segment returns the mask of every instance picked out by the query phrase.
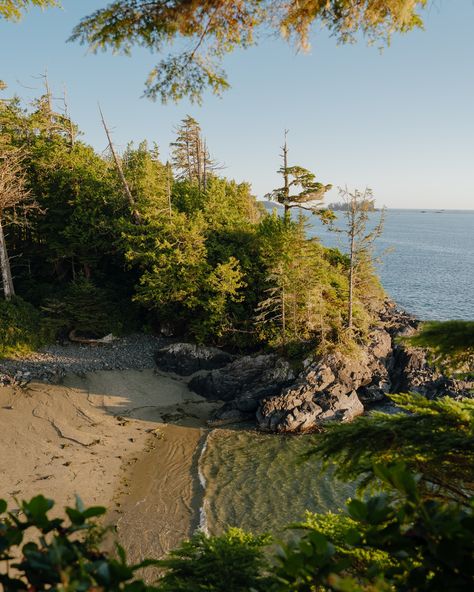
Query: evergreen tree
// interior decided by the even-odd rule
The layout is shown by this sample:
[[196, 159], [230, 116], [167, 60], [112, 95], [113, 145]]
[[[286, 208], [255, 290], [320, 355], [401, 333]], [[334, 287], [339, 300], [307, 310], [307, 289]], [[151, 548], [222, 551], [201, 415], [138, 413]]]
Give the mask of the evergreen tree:
[[206, 142], [202, 136], [201, 129], [197, 121], [188, 115], [176, 130], [177, 136], [175, 142], [171, 143], [172, 149], [172, 163], [179, 180], [186, 180], [191, 183], [196, 183], [200, 191], [204, 191], [207, 187], [210, 176], [219, 168], [217, 164], [210, 156]]
[[258, 0], [230, 0], [226, 1], [192, 0], [174, 0], [167, 2], [156, 0], [115, 0], [82, 20], [74, 30], [71, 39], [87, 44], [95, 51], [106, 48], [129, 53], [134, 45], [146, 47], [153, 51], [163, 52], [175, 40], [184, 38], [188, 41], [182, 50], [165, 56], [150, 73], [145, 94], [152, 98], [160, 97], [163, 102], [189, 97], [193, 101], [200, 101], [206, 87], [218, 94], [230, 86], [220, 65], [224, 56], [238, 48], [246, 48], [256, 43], [258, 36], [272, 31], [297, 44], [300, 49], [308, 49], [310, 32], [313, 25], [322, 24], [342, 42], [353, 42], [361, 33], [372, 41], [389, 42], [393, 33], [403, 33], [424, 25], [418, 12], [429, 0], [366, 0], [362, 2], [351, 0], [275, 0], [269, 3]]
[[316, 437], [314, 446], [308, 454], [322, 459], [326, 465], [334, 468], [335, 476], [345, 481], [357, 481], [362, 488], [380, 486], [380, 480], [374, 470], [375, 465], [404, 463], [413, 471], [421, 475], [420, 487], [426, 497], [446, 499], [453, 499], [465, 505], [474, 494], [474, 477], [472, 469], [474, 465], [474, 401], [467, 399], [457, 401], [447, 397], [430, 401], [420, 394], [407, 394], [389, 395], [401, 412], [395, 413], [373, 412], [369, 415], [360, 417], [348, 424], [338, 424], [328, 425], [324, 432]]
[[474, 321], [451, 320], [442, 322], [431, 321], [423, 323], [415, 335], [402, 339], [411, 345], [417, 347], [427, 348], [431, 355], [432, 362], [447, 373], [457, 372], [469, 378], [474, 376]]
[[37, 6], [43, 8], [51, 6], [58, 6], [58, 0], [0, 0], [0, 16], [8, 20], [13, 20], [15, 21], [20, 20], [23, 12], [31, 6]]
[[278, 171], [282, 176], [285, 184], [282, 187], [275, 189], [264, 197], [268, 199], [279, 203], [284, 206], [284, 217], [287, 222], [290, 220], [290, 212], [291, 208], [298, 208], [308, 210], [315, 214], [319, 215], [323, 221], [330, 221], [333, 217], [329, 211], [320, 209], [321, 202], [324, 198], [325, 193], [331, 189], [332, 185], [325, 185], [315, 180], [316, 178], [315, 174], [300, 166], [288, 166], [288, 151], [286, 137], [287, 133], [285, 131], [285, 142], [282, 148], [282, 154], [283, 164]]
[[361, 285], [364, 281], [364, 272], [373, 265], [373, 253], [372, 249], [374, 241], [380, 236], [383, 230], [384, 218], [383, 210], [378, 221], [372, 230], [368, 229], [369, 216], [372, 192], [368, 187], [362, 192], [356, 189], [352, 193], [347, 188], [339, 190], [340, 195], [346, 206], [345, 210], [346, 226], [343, 231], [348, 239], [349, 264], [348, 279], [347, 328], [351, 332], [353, 328], [353, 321], [354, 303], [356, 291], [363, 294], [366, 287]]

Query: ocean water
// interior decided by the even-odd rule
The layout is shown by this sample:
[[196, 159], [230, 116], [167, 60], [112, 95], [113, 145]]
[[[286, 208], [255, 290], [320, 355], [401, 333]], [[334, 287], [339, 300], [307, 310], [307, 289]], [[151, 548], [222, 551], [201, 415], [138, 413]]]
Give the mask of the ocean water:
[[[231, 526], [238, 526], [254, 532], [271, 532], [284, 537], [284, 526], [302, 518], [306, 510], [318, 512], [333, 511], [343, 508], [345, 500], [355, 492], [355, 485], [338, 482], [322, 471], [315, 461], [301, 462], [301, 455], [311, 446], [311, 442], [317, 435], [288, 436], [264, 435], [251, 430], [216, 429], [209, 434], [206, 446], [200, 458], [199, 467], [204, 493], [201, 514], [201, 526], [214, 535]], [[375, 244], [376, 256], [380, 258], [379, 271], [383, 287], [397, 303], [411, 313], [424, 320], [474, 319], [474, 212], [447, 211], [440, 213], [434, 211], [388, 210], [386, 214], [384, 233]], [[310, 221], [309, 232], [328, 246], [336, 246], [344, 250], [343, 235], [328, 231], [314, 216]], [[370, 215], [372, 227], [378, 219], [378, 213]], [[339, 226], [344, 216], [340, 214]]]
[[[474, 211], [397, 210], [386, 210], [383, 234], [374, 243], [374, 251], [379, 260], [378, 271], [385, 290], [401, 307], [423, 320], [474, 319]], [[309, 234], [320, 238], [323, 244], [347, 250], [343, 235], [328, 231], [316, 217], [309, 218]], [[342, 227], [344, 223], [344, 214], [339, 211], [336, 226]], [[380, 214], [376, 212], [371, 214], [370, 227], [378, 221]]]

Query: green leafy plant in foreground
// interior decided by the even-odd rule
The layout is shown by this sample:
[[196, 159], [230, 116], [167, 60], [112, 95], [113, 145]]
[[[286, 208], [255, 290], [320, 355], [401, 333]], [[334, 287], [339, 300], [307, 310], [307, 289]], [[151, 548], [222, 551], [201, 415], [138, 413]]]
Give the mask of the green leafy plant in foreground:
[[[255, 536], [233, 528], [223, 535], [209, 537], [200, 531], [161, 561], [146, 560], [137, 565], [128, 566], [123, 548], [118, 547], [118, 559], [99, 550], [104, 531], [93, 521], [106, 510], [96, 507], [85, 509], [79, 500], [75, 508], [67, 508], [68, 523], [59, 518], [48, 518], [53, 502], [40, 496], [22, 504], [20, 514], [8, 513], [5, 501], [0, 501], [0, 582], [6, 592], [26, 590], [65, 592], [172, 592], [297, 592], [381, 592], [396, 591], [425, 592], [470, 590], [474, 584], [474, 500], [464, 506], [455, 502], [427, 499], [420, 490], [419, 481], [402, 463], [391, 466], [374, 465], [374, 472], [389, 491], [366, 499], [352, 499], [347, 506], [347, 515], [308, 515], [305, 522], [289, 527], [299, 531], [301, 536], [280, 547], [277, 552], [267, 546], [270, 540], [267, 536]], [[154, 587], [135, 577], [136, 570], [148, 566], [159, 566], [163, 572]], [[13, 576], [4, 567], [9, 564], [16, 570]], [[26, 532], [31, 543], [22, 544]]]
[[373, 469], [374, 463], [387, 465], [404, 462], [411, 471], [421, 474], [419, 486], [427, 498], [452, 499], [460, 503], [467, 503], [474, 494], [474, 400], [468, 399], [456, 400], [446, 397], [431, 401], [418, 393], [404, 394], [388, 395], [399, 408], [399, 413], [376, 412], [357, 418], [353, 423], [328, 425], [325, 431], [316, 438], [314, 446], [307, 453], [308, 457], [315, 456], [323, 460], [326, 466], [334, 467], [334, 475], [341, 480], [359, 482], [361, 490], [378, 488], [388, 482], [381, 481]]
[[456, 503], [427, 499], [421, 494], [417, 480], [401, 463], [390, 467], [379, 465], [374, 466], [374, 472], [390, 491], [367, 499], [354, 499], [349, 502], [347, 508], [350, 519], [342, 518], [337, 536], [328, 536], [327, 528], [316, 520], [298, 526], [306, 531], [301, 539], [282, 548], [275, 572], [277, 583], [274, 589], [280, 592], [291, 590], [304, 591], [330, 590], [351, 592], [375, 590], [426, 591], [462, 591], [471, 589], [474, 584], [474, 500], [465, 508]]
[[105, 508], [97, 507], [85, 508], [79, 498], [75, 508], [66, 508], [67, 520], [60, 518], [50, 518], [49, 513], [55, 504], [41, 495], [22, 503], [18, 512], [8, 512], [6, 502], [0, 499], [0, 587], [6, 592], [27, 590], [33, 592], [46, 591], [68, 592], [97, 591], [151, 592], [156, 589], [134, 578], [136, 570], [156, 562], [145, 561], [137, 565], [128, 565], [122, 548], [118, 547], [118, 558], [113, 558], [99, 549], [105, 531], [93, 520], [105, 513]]

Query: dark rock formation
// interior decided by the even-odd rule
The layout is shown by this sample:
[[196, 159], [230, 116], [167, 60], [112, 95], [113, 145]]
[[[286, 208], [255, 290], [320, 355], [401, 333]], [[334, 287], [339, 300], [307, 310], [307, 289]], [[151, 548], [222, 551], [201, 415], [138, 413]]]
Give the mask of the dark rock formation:
[[435, 398], [446, 395], [454, 398], [465, 397], [472, 397], [472, 391], [474, 387], [474, 381], [467, 381], [446, 377], [429, 364], [426, 352], [419, 348], [413, 348], [403, 345], [395, 345], [393, 367], [391, 374], [392, 386], [392, 392], [417, 392], [429, 398]]
[[220, 368], [232, 362], [234, 356], [216, 348], [187, 343], [175, 343], [166, 346], [158, 350], [154, 356], [156, 364], [160, 370], [167, 372], [172, 372], [184, 376], [190, 375], [200, 370], [211, 370]]
[[288, 363], [274, 354], [233, 358], [219, 350], [184, 344], [175, 344], [162, 349], [157, 353], [157, 364], [161, 369], [186, 374], [212, 367], [210, 372], [192, 377], [189, 388], [208, 399], [224, 401], [224, 405], [215, 414], [209, 424], [217, 425], [255, 419], [262, 430], [283, 433], [295, 433], [316, 430], [329, 421], [350, 421], [364, 412], [364, 406], [390, 402], [385, 395], [391, 392], [418, 392], [430, 398], [447, 394], [454, 397], [469, 396], [469, 389], [474, 389], [474, 384], [446, 378], [430, 366], [423, 350], [411, 348], [398, 342], [398, 337], [412, 334], [420, 322], [387, 300], [379, 314], [381, 323], [370, 334], [368, 344], [354, 357], [337, 352], [307, 359], [303, 364], [303, 369], [296, 378]]
[[324, 423], [331, 420], [348, 421], [363, 413], [364, 408], [356, 393], [357, 388], [370, 383], [372, 378], [367, 359], [361, 360], [354, 360], [337, 353], [325, 356], [309, 365], [299, 376], [296, 383], [286, 388], [277, 396], [265, 399], [259, 407], [257, 413], [257, 420], [260, 428], [267, 431], [286, 432], [301, 432], [315, 429]]
[[227, 402], [231, 401], [235, 403], [235, 408], [245, 412], [255, 412], [261, 399], [265, 397], [279, 393], [282, 388], [294, 380], [294, 375], [288, 363], [274, 354], [267, 355], [244, 356], [235, 360], [224, 368], [211, 371], [205, 375], [193, 377], [189, 384], [189, 388], [204, 397], [211, 400], [222, 400]]

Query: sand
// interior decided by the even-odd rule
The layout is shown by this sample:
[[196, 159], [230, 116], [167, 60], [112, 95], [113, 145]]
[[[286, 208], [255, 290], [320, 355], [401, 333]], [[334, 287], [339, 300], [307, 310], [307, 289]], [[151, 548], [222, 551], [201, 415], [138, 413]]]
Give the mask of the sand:
[[0, 388], [0, 498], [7, 499], [10, 508], [18, 507], [18, 500], [28, 499], [40, 493], [56, 501], [55, 514], [62, 514], [64, 506], [74, 504], [76, 493], [88, 505], [102, 505], [110, 508], [106, 520], [117, 525], [119, 539], [129, 552], [132, 561], [151, 555], [158, 557], [190, 535], [199, 521], [199, 486], [196, 469], [200, 443], [205, 433], [205, 420], [215, 405], [190, 392], [184, 380], [150, 370], [97, 371], [81, 377], [72, 375], [66, 377], [62, 385], [32, 383], [24, 389]]

